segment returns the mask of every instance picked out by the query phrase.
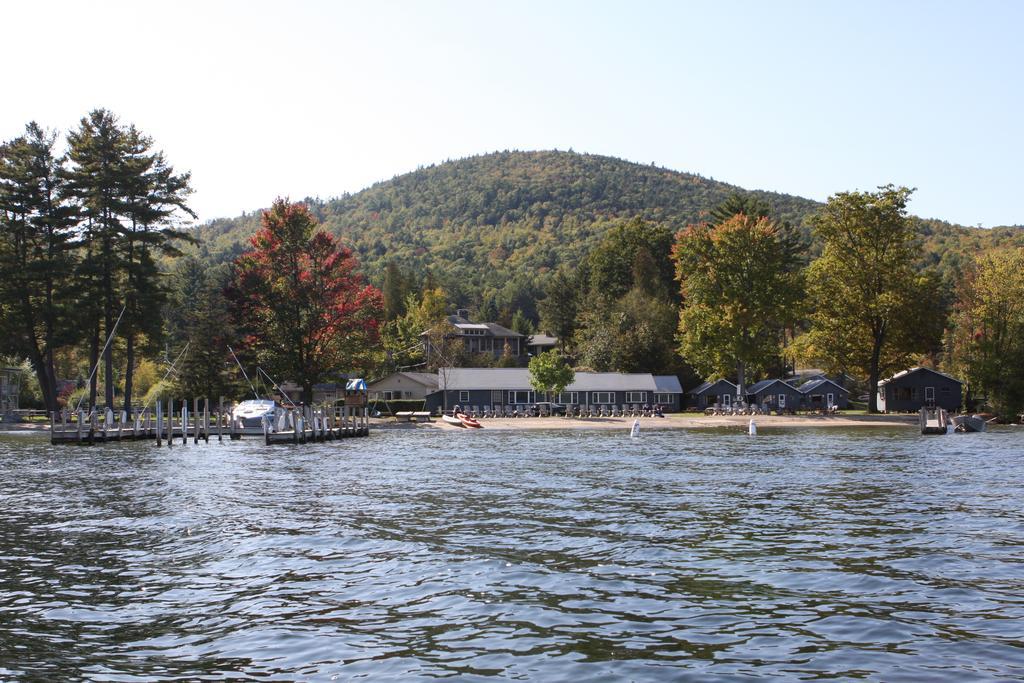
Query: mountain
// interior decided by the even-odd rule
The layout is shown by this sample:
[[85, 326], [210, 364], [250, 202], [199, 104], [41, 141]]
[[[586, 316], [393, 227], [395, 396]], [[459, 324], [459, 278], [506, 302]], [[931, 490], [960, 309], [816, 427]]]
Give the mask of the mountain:
[[[357, 252], [367, 274], [379, 284], [388, 261], [421, 278], [428, 276], [444, 285], [454, 301], [470, 307], [490, 298], [500, 309], [532, 308], [532, 299], [540, 295], [546, 274], [561, 264], [578, 264], [611, 224], [637, 216], [675, 228], [697, 221], [732, 192], [749, 192], [741, 188], [709, 178], [605, 156], [559, 151], [505, 151], [435, 164], [379, 183], [357, 193], [328, 200], [305, 199], [324, 226]], [[1024, 245], [1024, 230], [1018, 227], [985, 230], [918, 218], [922, 234], [921, 265], [937, 266], [951, 284], [975, 250], [1006, 244]], [[244, 250], [248, 236], [259, 228], [259, 212], [203, 224], [196, 229], [202, 252], [211, 261], [228, 260]], [[808, 219], [820, 205], [812, 200], [780, 193], [748, 191], [773, 205], [777, 219], [788, 222], [804, 236], [814, 254]]]

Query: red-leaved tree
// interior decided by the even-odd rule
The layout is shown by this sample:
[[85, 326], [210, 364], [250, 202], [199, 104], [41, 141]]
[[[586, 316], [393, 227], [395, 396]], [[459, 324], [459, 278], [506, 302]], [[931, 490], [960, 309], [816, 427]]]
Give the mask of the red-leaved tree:
[[303, 388], [302, 401], [312, 403], [313, 385], [341, 372], [367, 370], [378, 343], [378, 331], [383, 312], [383, 299], [380, 291], [366, 282], [350, 249], [339, 245], [331, 235], [321, 230], [305, 205], [279, 199], [262, 215], [262, 229], [251, 238], [251, 249], [234, 261], [231, 281], [225, 292], [234, 323], [242, 334], [247, 351], [276, 378], [292, 380]]

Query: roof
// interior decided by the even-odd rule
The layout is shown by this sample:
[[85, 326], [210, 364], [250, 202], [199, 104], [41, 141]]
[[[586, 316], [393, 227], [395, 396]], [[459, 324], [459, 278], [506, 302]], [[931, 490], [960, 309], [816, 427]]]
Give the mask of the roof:
[[437, 384], [437, 376], [435, 373], [417, 372], [400, 372], [401, 375], [423, 385], [436, 388]]
[[799, 387], [799, 392], [806, 394], [825, 385], [831, 385], [836, 389], [843, 392], [849, 393], [849, 391], [832, 380], [825, 378], [808, 381]]
[[654, 376], [657, 393], [683, 393], [681, 385], [677, 376], [671, 375], [666, 376]]
[[783, 385], [794, 392], [800, 393], [798, 389], [780, 379], [766, 379], [749, 386], [746, 390], [746, 394], [756, 394], [770, 387], [775, 383], [779, 383]]
[[[438, 371], [438, 387], [449, 390], [531, 390], [529, 370], [524, 368], [443, 368]], [[657, 391], [657, 385], [652, 374], [600, 373], [577, 372], [573, 383], [566, 387], [566, 391], [629, 391], [640, 390]]]
[[719, 379], [717, 380], [706, 381], [691, 391], [690, 394], [698, 394], [708, 390], [717, 384], [723, 382], [730, 386], [735, 391], [738, 387], [733, 383], [724, 379]]
[[553, 336], [542, 334], [534, 334], [529, 338], [528, 345], [549, 346], [555, 346], [558, 342], [558, 338]]
[[914, 367], [894, 374], [892, 377], [879, 381], [879, 387], [890, 382], [910, 375], [922, 371], [930, 372], [948, 379], [962, 385], [962, 381], [945, 373], [930, 368], [922, 367]]
[[438, 377], [436, 373], [397, 371], [377, 379], [370, 382], [371, 387], [394, 377], [399, 376], [406, 378], [415, 383], [420, 384], [428, 388], [437, 389]]
[[[494, 323], [475, 323], [456, 315], [452, 315], [447, 317], [449, 322], [457, 331], [478, 330], [489, 332], [493, 337], [523, 337], [525, 336], [498, 324]], [[420, 337], [428, 336], [431, 330], [427, 330], [420, 333]]]
[[504, 327], [495, 323], [483, 323], [495, 337], [523, 337], [524, 335]]

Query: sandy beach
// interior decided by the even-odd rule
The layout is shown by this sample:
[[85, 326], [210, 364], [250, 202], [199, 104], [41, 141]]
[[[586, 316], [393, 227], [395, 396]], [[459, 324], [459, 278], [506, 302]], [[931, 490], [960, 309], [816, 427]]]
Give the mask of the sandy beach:
[[[745, 429], [752, 418], [748, 416], [708, 416], [693, 414], [670, 414], [662, 418], [653, 417], [633, 418], [569, 418], [559, 417], [537, 418], [484, 418], [479, 421], [485, 429], [500, 430], [604, 430], [629, 429], [635, 419], [640, 419], [641, 429], [691, 429], [728, 427]], [[785, 416], [761, 415], [753, 417], [759, 429], [788, 428], [917, 427], [918, 415]], [[441, 429], [458, 430], [463, 428], [447, 424], [433, 417], [430, 422], [410, 423], [398, 423], [392, 418], [379, 418], [371, 421], [371, 428], [390, 429]]]

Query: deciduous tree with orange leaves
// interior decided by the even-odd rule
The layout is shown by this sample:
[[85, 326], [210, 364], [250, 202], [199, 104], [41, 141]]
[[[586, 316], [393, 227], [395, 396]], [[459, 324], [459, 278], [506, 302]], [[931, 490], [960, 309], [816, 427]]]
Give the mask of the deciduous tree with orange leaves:
[[311, 403], [314, 385], [344, 372], [363, 372], [370, 366], [379, 344], [378, 332], [383, 313], [383, 299], [380, 291], [366, 282], [350, 249], [338, 244], [330, 234], [322, 230], [305, 205], [279, 199], [263, 213], [261, 230], [251, 238], [251, 248], [234, 262], [231, 281], [226, 291], [234, 323], [244, 336], [246, 349], [261, 366], [277, 378], [293, 381], [302, 386], [302, 402]]

